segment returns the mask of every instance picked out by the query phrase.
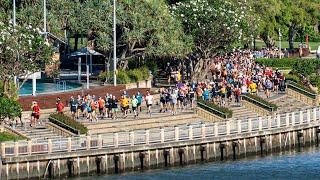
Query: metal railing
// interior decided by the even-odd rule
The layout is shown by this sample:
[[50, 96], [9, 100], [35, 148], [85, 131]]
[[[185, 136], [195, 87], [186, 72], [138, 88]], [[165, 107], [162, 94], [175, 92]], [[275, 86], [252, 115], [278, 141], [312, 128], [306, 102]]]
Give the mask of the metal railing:
[[39, 154], [50, 154], [55, 153], [79, 151], [95, 149], [103, 149], [134, 146], [139, 145], [147, 145], [174, 142], [181, 142], [193, 140], [205, 140], [208, 138], [216, 138], [231, 135], [237, 135], [241, 136], [242, 133], [258, 133], [262, 131], [267, 132], [279, 129], [299, 127], [302, 125], [308, 125], [312, 124], [316, 126], [320, 124], [320, 107], [313, 107], [308, 109], [280, 114], [277, 114], [273, 116], [260, 117], [251, 119], [233, 120], [205, 124], [205, 123], [193, 125], [159, 128], [142, 130], [111, 133], [98, 135], [84, 136], [80, 136], [65, 138], [42, 140], [33, 140], [1, 143], [1, 157], [21, 156]]

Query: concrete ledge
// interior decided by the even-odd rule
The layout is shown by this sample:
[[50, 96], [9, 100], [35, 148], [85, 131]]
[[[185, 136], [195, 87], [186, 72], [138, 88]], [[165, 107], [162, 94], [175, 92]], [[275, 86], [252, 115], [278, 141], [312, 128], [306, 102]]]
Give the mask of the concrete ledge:
[[196, 107], [196, 111], [197, 115], [205, 120], [212, 122], [223, 121], [227, 120], [223, 118], [218, 116], [203, 109], [199, 107]]
[[261, 116], [265, 116], [272, 115], [272, 112], [265, 109], [257, 105], [255, 105], [255, 104], [245, 100], [242, 100], [241, 103], [247, 108], [255, 112]]
[[287, 93], [290, 97], [291, 96], [296, 99], [305, 103], [309, 105], [318, 105], [319, 103], [318, 97], [317, 99], [314, 99], [305, 95], [290, 88], [287, 88]]
[[52, 130], [58, 134], [64, 137], [68, 137], [77, 136], [77, 135], [71, 132], [66, 130], [67, 129], [61, 128], [61, 127], [54, 124], [50, 122], [47, 122], [46, 124], [48, 128], [48, 129]]

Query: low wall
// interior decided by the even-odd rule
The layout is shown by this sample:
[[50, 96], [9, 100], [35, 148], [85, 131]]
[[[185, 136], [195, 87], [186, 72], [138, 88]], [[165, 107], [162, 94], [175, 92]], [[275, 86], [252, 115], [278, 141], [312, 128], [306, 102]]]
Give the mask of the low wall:
[[305, 95], [294, 90], [290, 88], [287, 88], [287, 94], [292, 97], [309, 105], [317, 105], [319, 104], [319, 100], [318, 98], [314, 99]]
[[61, 126], [57, 126], [57, 125], [50, 122], [47, 122], [46, 125], [48, 128], [49, 129], [53, 131], [57, 134], [63, 137], [68, 137], [77, 136], [77, 134], [75, 134], [65, 129], [60, 127]]
[[241, 103], [247, 108], [257, 113], [258, 115], [263, 116], [271, 115], [272, 113], [272, 112], [265, 109], [261, 107], [243, 99], [242, 99]]
[[206, 120], [207, 121], [215, 122], [218, 121], [223, 121], [227, 120], [223, 118], [218, 116], [203, 109], [199, 107], [196, 107], [196, 114], [200, 117]]
[[152, 80], [150, 79], [147, 80], [139, 81], [138, 82], [125, 84], [125, 88], [128, 89], [143, 88], [152, 88]]

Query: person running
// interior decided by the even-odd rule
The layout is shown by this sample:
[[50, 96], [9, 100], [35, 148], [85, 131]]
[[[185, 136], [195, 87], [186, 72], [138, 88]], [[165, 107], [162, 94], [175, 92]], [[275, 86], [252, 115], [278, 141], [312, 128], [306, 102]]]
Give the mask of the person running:
[[115, 119], [117, 118], [118, 107], [118, 103], [119, 103], [115, 95], [114, 97], [113, 95], [112, 100], [112, 118]]
[[102, 120], [104, 116], [106, 111], [105, 110], [105, 100], [103, 98], [99, 97], [97, 104], [98, 102], [99, 113]]
[[40, 118], [40, 108], [37, 102], [35, 101], [34, 100], [31, 107], [32, 111], [30, 125], [31, 128], [32, 126], [37, 124], [37, 123]]
[[177, 107], [178, 96], [177, 92], [174, 90], [173, 89], [170, 95], [171, 99], [171, 109], [172, 107], [171, 111], [172, 115], [175, 115], [176, 113], [176, 107], [177, 109], [176, 105]]
[[141, 104], [142, 106], [143, 96], [138, 90], [136, 97], [138, 101], [137, 107], [137, 111], [140, 112], [142, 111]]
[[64, 106], [64, 105], [61, 101], [60, 97], [58, 97], [56, 103], [56, 112], [59, 114], [63, 114]]
[[86, 106], [87, 116], [87, 120], [88, 118], [91, 123], [92, 121], [92, 112], [91, 99], [87, 100], [86, 101]]
[[138, 115], [137, 108], [138, 101], [136, 97], [135, 98], [135, 94], [134, 96], [133, 94], [131, 102], [132, 110], [134, 114], [134, 118], [137, 118]]
[[127, 118], [129, 107], [129, 100], [127, 96], [123, 95], [122, 95], [121, 99], [120, 103], [121, 101], [121, 107], [123, 112], [124, 118]]
[[91, 111], [91, 115], [92, 119], [90, 120], [94, 121], [98, 121], [97, 114], [96, 112], [98, 107], [98, 102], [93, 99], [92, 98], [90, 103]]
[[153, 102], [153, 96], [149, 93], [151, 92], [147, 92], [147, 96], [145, 97], [146, 101], [146, 103], [148, 111], [149, 116], [151, 117], [151, 109]]
[[112, 96], [113, 98], [112, 94], [110, 94], [107, 99], [109, 99], [107, 101], [108, 107], [107, 107], [108, 109], [107, 112], [108, 110], [107, 114], [108, 112], [107, 118], [112, 118], [112, 110], [113, 104], [113, 100]]
[[77, 118], [76, 117], [77, 111], [78, 102], [72, 95], [69, 102], [71, 114], [73, 119]]
[[165, 112], [165, 108], [164, 110], [166, 104], [166, 100], [164, 99], [166, 99], [166, 95], [164, 90], [162, 87], [160, 90], [160, 108], [159, 112], [161, 113], [162, 111]]

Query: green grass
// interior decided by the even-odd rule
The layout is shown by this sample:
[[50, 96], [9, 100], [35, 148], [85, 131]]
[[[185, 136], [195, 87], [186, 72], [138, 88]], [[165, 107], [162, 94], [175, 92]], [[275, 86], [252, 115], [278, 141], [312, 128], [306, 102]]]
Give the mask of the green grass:
[[14, 141], [23, 140], [26, 139], [20, 136], [14, 135], [7, 132], [1, 132], [0, 135], [0, 143], [8, 141]]
[[[265, 44], [262, 40], [256, 40], [256, 45], [257, 49], [260, 49], [267, 46]], [[317, 50], [317, 49], [320, 44], [320, 42], [309, 42], [309, 46], [311, 47], [311, 50]], [[281, 44], [282, 48], [289, 48], [289, 42], [287, 41], [282, 41]], [[298, 47], [300, 43], [301, 42], [294, 42], [294, 47], [297, 48], [298, 48]], [[279, 46], [279, 41], [276, 41], [275, 46]], [[303, 43], [305, 43], [304, 41]]]

